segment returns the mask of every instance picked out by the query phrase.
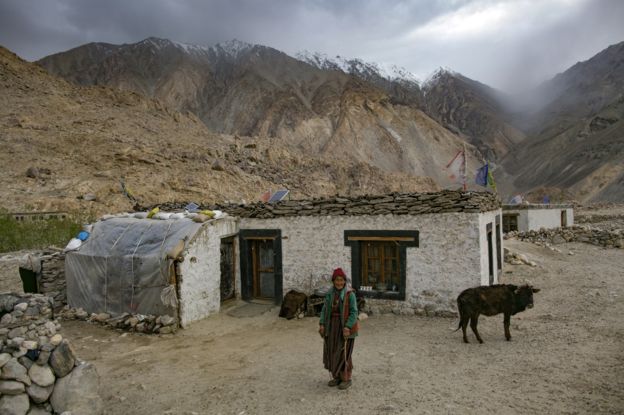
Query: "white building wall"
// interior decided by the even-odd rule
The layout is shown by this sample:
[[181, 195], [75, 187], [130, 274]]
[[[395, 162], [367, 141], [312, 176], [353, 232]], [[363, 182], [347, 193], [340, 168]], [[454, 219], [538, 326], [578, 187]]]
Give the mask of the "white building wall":
[[549, 208], [542, 208], [538, 207], [521, 209], [505, 209], [504, 214], [518, 214], [518, 231], [523, 232], [533, 230], [537, 231], [541, 228], [550, 229], [561, 227], [561, 215], [563, 211], [565, 213], [567, 223], [566, 226], [570, 226], [574, 225], [573, 208], [568, 208], [564, 207], [558, 208], [553, 207]]
[[[491, 224], [492, 230], [493, 284], [499, 284], [498, 265], [498, 259], [497, 250], [502, 249], [503, 246], [498, 247], [496, 235], [496, 216], [501, 215], [501, 227], [499, 237], [501, 244], [503, 244], [502, 231], [502, 211], [497, 211], [487, 212], [479, 215], [479, 228], [480, 264], [480, 285], [489, 285], [489, 267], [487, 229], [487, 225]], [[501, 250], [501, 261], [502, 261], [504, 257]]]
[[181, 273], [179, 277], [180, 303], [180, 321], [183, 328], [189, 323], [206, 317], [211, 314], [220, 311], [220, 250], [221, 238], [233, 235], [238, 232], [237, 221], [231, 218], [225, 218], [208, 222], [187, 245], [184, 255], [185, 260], [180, 267]]
[[362, 216], [310, 216], [267, 219], [240, 218], [240, 229], [282, 229], [283, 293], [295, 289], [310, 294], [314, 288], [320, 284], [322, 275], [331, 275], [333, 268], [342, 267], [351, 276], [351, 247], [344, 245], [344, 230], [419, 230], [419, 247], [406, 247], [406, 302], [367, 299], [368, 303], [378, 307], [408, 308], [429, 313], [442, 313], [455, 311], [456, 297], [463, 289], [481, 284], [483, 278], [482, 243], [480, 233], [482, 222], [478, 213], [441, 213], [443, 214]]

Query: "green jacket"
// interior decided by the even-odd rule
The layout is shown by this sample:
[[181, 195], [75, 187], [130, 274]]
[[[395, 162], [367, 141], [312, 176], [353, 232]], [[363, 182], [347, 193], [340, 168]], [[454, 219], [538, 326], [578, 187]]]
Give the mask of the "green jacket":
[[[357, 300], [354, 290], [349, 292], [349, 304], [348, 317], [345, 322], [344, 300], [346, 289], [342, 289], [339, 293], [340, 297], [339, 305], [341, 317], [341, 326], [351, 329], [356, 323], [358, 317]], [[325, 297], [324, 301], [324, 305], [321, 312], [319, 324], [325, 326], [325, 336], [328, 337], [330, 330], [330, 325], [333, 295], [336, 291], [334, 287], [332, 287]], [[353, 333], [347, 338], [354, 338], [358, 336], [358, 333]]]

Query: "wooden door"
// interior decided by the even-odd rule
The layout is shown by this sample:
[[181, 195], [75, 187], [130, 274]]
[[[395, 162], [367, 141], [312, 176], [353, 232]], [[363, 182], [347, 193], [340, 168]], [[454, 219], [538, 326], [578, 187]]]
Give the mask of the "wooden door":
[[271, 299], [275, 298], [275, 267], [273, 243], [273, 239], [253, 239], [251, 244], [251, 248], [253, 272], [253, 286], [252, 290], [254, 298]]

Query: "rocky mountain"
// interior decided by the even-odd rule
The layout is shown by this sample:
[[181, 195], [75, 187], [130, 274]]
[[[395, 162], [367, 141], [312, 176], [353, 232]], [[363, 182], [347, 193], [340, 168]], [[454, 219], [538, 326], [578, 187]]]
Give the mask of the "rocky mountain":
[[[175, 200], [203, 203], [228, 201], [254, 200], [267, 189], [289, 188], [294, 199], [339, 194], [371, 194], [398, 191], [426, 191], [438, 189], [432, 179], [395, 172], [388, 172], [362, 162], [339, 159], [330, 154], [323, 156], [305, 156], [289, 147], [278, 138], [263, 138], [213, 133], [192, 112], [179, 112], [163, 103], [136, 93], [103, 86], [79, 86], [50, 75], [38, 65], [26, 62], [0, 46], [0, 167], [0, 200], [0, 211], [60, 210], [96, 214], [128, 210], [137, 201], [145, 205]], [[82, 65], [90, 61], [89, 54], [114, 56], [117, 47], [103, 45], [81, 49]], [[145, 72], [156, 72], [146, 67]], [[123, 187], [132, 198], [124, 194]]]
[[[385, 172], [431, 177], [442, 186], [449, 186], [443, 167], [465, 141], [469, 144], [469, 173], [474, 171], [485, 158], [490, 161], [503, 196], [547, 188], [575, 194], [578, 200], [622, 200], [621, 151], [622, 44], [612, 46], [586, 62], [579, 63], [531, 93], [531, 97], [512, 97], [453, 71], [440, 70], [422, 84], [405, 70], [338, 56], [331, 58], [321, 54], [301, 53], [294, 58], [272, 48], [235, 41], [208, 47], [188, 45], [161, 39], [151, 38], [129, 45], [90, 44], [45, 58], [38, 62], [51, 73], [82, 85], [105, 85], [136, 92], [163, 102], [166, 107], [195, 114], [214, 133], [256, 137], [263, 142], [271, 141], [293, 153], [322, 158], [333, 157], [348, 163], [364, 163]], [[529, 112], [517, 113], [521, 103], [527, 103]]]
[[[139, 93], [162, 101], [176, 110], [194, 112], [213, 132], [274, 138], [306, 155], [324, 157], [328, 155], [350, 162], [362, 162], [389, 172], [431, 177], [443, 186], [450, 184], [443, 168], [464, 141], [427, 115], [418, 104], [421, 96], [418, 84], [405, 78], [385, 79], [369, 65], [351, 60], [349, 73], [296, 59], [272, 48], [234, 41], [210, 47], [193, 46], [161, 39], [150, 38], [136, 44], [115, 46], [103, 44], [90, 44], [42, 59], [39, 63], [51, 73], [84, 85], [103, 84]], [[481, 158], [476, 149], [470, 146], [469, 171], [476, 169]]]
[[624, 201], [624, 42], [609, 47], [585, 62], [579, 62], [540, 87], [538, 96], [543, 105], [529, 117], [528, 138], [502, 161], [505, 170], [509, 177], [509, 187], [519, 191], [528, 191], [538, 187], [553, 187], [572, 191], [579, 200], [597, 200]]
[[524, 140], [525, 134], [512, 124], [512, 118], [506, 105], [510, 98], [506, 97], [503, 93], [448, 69], [439, 69], [423, 85], [427, 113], [452, 131], [465, 136], [467, 141], [476, 146], [483, 155], [490, 161], [497, 162], [516, 146]]
[[334, 71], [339, 71], [363, 80], [372, 84], [385, 91], [390, 97], [392, 103], [414, 106], [420, 108], [423, 106], [423, 96], [418, 79], [410, 72], [406, 69], [395, 65], [382, 65], [375, 63], [368, 62], [358, 59], [350, 59], [338, 55], [332, 58], [319, 52], [313, 53], [306, 51], [296, 54], [296, 58], [320, 69]]

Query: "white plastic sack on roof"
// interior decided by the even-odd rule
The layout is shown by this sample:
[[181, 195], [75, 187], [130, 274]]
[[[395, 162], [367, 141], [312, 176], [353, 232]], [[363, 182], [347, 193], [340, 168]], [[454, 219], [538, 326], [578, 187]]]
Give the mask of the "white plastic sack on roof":
[[147, 218], [148, 213], [146, 212], [137, 212], [133, 214], [133, 217], [139, 219], [143, 219]]
[[151, 218], [155, 219], [166, 220], [170, 218], [171, 214], [172, 213], [162, 212], [158, 212]]
[[177, 213], [172, 213], [170, 217], [170, 219], [181, 219], [185, 217], [184, 213], [179, 212]]
[[64, 252], [72, 251], [77, 250], [82, 246], [82, 242], [80, 239], [76, 238], [72, 238], [67, 245], [64, 250]]
[[215, 214], [214, 218], [217, 219], [227, 216], [227, 214], [219, 210], [213, 210], [214, 214]]

